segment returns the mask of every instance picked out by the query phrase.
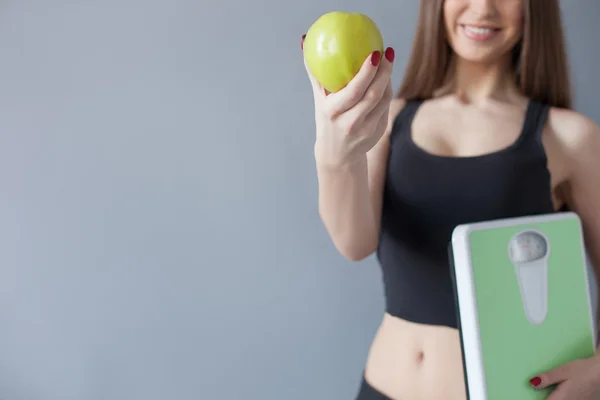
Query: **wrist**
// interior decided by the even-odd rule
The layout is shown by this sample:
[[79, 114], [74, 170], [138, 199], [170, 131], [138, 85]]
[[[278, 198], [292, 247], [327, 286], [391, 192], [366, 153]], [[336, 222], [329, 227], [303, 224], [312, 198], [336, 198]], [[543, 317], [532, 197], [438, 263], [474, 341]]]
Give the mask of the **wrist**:
[[356, 155], [345, 155], [333, 154], [324, 150], [317, 145], [316, 144], [314, 153], [317, 169], [322, 172], [346, 172], [363, 171], [367, 165], [367, 159], [366, 154]]

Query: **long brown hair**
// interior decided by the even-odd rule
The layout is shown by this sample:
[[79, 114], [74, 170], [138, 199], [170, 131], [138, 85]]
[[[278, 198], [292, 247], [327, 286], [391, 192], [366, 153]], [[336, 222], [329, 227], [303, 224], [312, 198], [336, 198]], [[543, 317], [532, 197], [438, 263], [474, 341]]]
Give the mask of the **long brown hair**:
[[[516, 73], [517, 85], [524, 96], [555, 107], [572, 108], [572, 99], [559, 0], [523, 0], [524, 12], [524, 35], [512, 52], [513, 67]], [[402, 84], [396, 96], [409, 100], [431, 98], [447, 82], [453, 52], [446, 38], [443, 10], [444, 0], [421, 0], [419, 20], [410, 58]]]

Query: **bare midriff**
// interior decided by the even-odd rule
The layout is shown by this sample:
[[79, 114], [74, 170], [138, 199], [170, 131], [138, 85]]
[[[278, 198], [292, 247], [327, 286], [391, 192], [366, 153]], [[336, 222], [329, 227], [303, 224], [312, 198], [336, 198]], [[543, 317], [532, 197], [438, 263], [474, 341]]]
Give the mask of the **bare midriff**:
[[457, 329], [441, 326], [426, 325], [410, 322], [385, 314], [371, 347], [365, 370], [365, 380], [377, 391], [394, 400], [466, 400], [466, 395], [459, 333]]

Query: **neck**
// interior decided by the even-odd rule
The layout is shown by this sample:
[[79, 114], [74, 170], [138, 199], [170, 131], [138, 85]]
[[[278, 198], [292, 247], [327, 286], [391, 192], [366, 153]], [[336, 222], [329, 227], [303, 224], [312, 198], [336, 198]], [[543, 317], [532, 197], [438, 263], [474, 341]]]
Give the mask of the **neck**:
[[453, 62], [453, 72], [454, 78], [452, 91], [459, 100], [465, 103], [476, 103], [491, 99], [506, 101], [519, 97], [519, 92], [514, 74], [511, 70], [510, 59], [506, 59], [500, 62], [492, 64], [475, 63], [456, 57]]

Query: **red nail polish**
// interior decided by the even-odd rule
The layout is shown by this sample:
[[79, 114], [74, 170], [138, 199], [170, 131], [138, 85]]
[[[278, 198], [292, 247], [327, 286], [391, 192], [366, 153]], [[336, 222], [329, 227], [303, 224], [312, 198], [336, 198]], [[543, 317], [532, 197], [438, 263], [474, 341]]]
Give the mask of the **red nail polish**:
[[377, 67], [381, 59], [381, 54], [379, 51], [375, 51], [372, 53], [371, 60], [371, 64], [375, 67]]
[[530, 384], [535, 387], [536, 387], [541, 384], [541, 378], [539, 377], [535, 377], [530, 380]]
[[385, 52], [385, 56], [386, 58], [390, 63], [394, 61], [395, 57], [395, 52], [393, 48], [389, 47], [388, 47]]
[[306, 35], [305, 33], [303, 36], [302, 34], [301, 43], [301, 48], [303, 51], [303, 43], [305, 39]]

